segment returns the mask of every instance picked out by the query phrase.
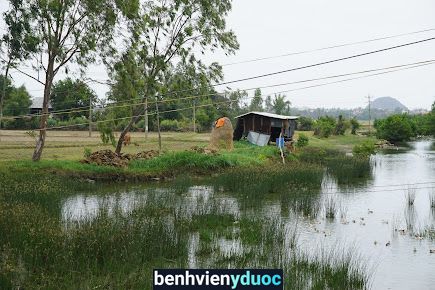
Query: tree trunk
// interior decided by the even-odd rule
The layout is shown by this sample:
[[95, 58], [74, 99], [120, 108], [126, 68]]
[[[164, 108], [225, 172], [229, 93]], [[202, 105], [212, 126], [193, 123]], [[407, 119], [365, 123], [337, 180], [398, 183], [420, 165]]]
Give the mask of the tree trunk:
[[115, 151], [115, 153], [119, 155], [121, 152], [125, 135], [128, 133], [133, 125], [133, 124], [137, 123], [142, 113], [142, 107], [139, 107], [139, 108], [138, 112], [135, 112], [130, 120], [130, 121], [128, 124], [121, 133], [120, 137], [119, 137]]
[[1, 140], [1, 134], [3, 118], [3, 109], [4, 101], [6, 96], [6, 92], [7, 82], [9, 71], [11, 63], [11, 59], [9, 59], [6, 68], [3, 81], [3, 85], [2, 92], [0, 100], [0, 142]]
[[48, 109], [49, 99], [54, 77], [54, 58], [50, 58], [46, 75], [45, 83], [44, 88], [44, 93], [42, 113], [40, 123], [40, 130], [39, 135], [33, 155], [32, 160], [35, 161], [39, 161], [41, 158], [43, 150], [45, 144], [48, 115]]

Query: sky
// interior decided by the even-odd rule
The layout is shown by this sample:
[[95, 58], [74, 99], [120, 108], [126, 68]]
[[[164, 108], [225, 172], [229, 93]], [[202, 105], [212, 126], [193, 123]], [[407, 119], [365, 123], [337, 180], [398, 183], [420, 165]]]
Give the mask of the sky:
[[[227, 19], [228, 28], [234, 31], [240, 44], [240, 49], [233, 55], [228, 57], [219, 52], [206, 54], [203, 60], [207, 63], [215, 62], [226, 64], [248, 60], [322, 48], [337, 45], [430, 29], [434, 30], [426, 32], [350, 46], [258, 61], [224, 66], [225, 81], [231, 81], [331, 60], [428, 38], [435, 37], [435, 0], [367, 0], [363, 1], [333, 0], [324, 1], [318, 0], [291, 1], [285, 0], [235, 0], [233, 4], [233, 8]], [[390, 96], [397, 99], [410, 109], [423, 108], [428, 109], [435, 100], [435, 64], [426, 66], [355, 80], [311, 88], [300, 89], [304, 87], [338, 80], [340, 79], [327, 80], [262, 89], [263, 95], [273, 94], [277, 92], [294, 90], [285, 94], [293, 106], [313, 108], [321, 107], [330, 108], [334, 107], [349, 108], [366, 106], [368, 94], [373, 99], [377, 97]], [[331, 64], [228, 85], [233, 89], [245, 89], [298, 81], [400, 65], [435, 59], [435, 40], [427, 42]], [[16, 85], [24, 84], [33, 96], [42, 96], [42, 85], [15, 71], [12, 75]], [[91, 66], [87, 71], [87, 76], [101, 80], [108, 79], [104, 66]], [[104, 98], [108, 88], [100, 84], [91, 84], [99, 97]], [[0, 4], [0, 11], [4, 11], [7, 7], [6, 1], [2, 0]], [[226, 87], [217, 87], [218, 92]], [[61, 79], [65, 76], [60, 74], [57, 79]]]

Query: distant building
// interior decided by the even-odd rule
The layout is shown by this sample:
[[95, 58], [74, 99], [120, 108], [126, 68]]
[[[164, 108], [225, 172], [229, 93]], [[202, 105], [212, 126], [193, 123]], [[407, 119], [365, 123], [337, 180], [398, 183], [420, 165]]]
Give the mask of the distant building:
[[274, 141], [281, 135], [287, 140], [292, 140], [294, 132], [296, 128], [296, 120], [300, 117], [296, 116], [288, 116], [269, 113], [263, 112], [251, 112], [235, 117], [238, 119], [234, 133], [234, 140], [239, 140], [243, 137], [248, 136], [249, 132], [253, 132], [269, 136], [269, 141]]
[[[32, 103], [29, 109], [29, 113], [32, 114], [40, 114], [42, 113], [43, 103], [43, 97], [37, 97], [32, 99]], [[51, 112], [53, 110], [50, 102], [49, 101], [48, 107], [48, 111]]]

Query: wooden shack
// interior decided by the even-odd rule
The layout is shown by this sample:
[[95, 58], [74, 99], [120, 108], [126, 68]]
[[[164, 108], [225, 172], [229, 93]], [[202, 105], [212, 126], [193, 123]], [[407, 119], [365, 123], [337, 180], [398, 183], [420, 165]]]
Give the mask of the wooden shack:
[[270, 141], [274, 141], [279, 137], [281, 133], [285, 140], [292, 140], [293, 135], [296, 128], [296, 120], [299, 118], [296, 116], [288, 116], [269, 113], [263, 112], [250, 112], [236, 117], [237, 121], [236, 126], [234, 132], [234, 140], [239, 140], [244, 137], [248, 135], [250, 131], [271, 136], [270, 137]]

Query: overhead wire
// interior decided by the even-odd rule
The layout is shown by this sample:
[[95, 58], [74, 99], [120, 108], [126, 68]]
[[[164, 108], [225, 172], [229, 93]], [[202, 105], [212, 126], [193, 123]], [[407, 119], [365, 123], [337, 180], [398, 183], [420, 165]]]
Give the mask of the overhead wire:
[[[422, 61], [418, 62], [392, 66], [382, 68], [365, 70], [363, 71], [348, 73], [316, 78], [284, 83], [263, 86], [259, 86], [245, 89], [241, 89], [241, 91], [249, 91], [257, 89], [261, 89], [309, 82], [328, 79], [360, 74], [377, 71], [388, 70], [387, 72], [377, 74], [373, 74], [360, 77], [358, 78], [368, 77], [376, 75], [394, 72], [418, 67], [433, 64], [435, 63], [435, 58], [430, 60]], [[58, 115], [83, 112], [89, 111], [89, 106], [82, 106], [69, 109], [53, 111], [49, 112], [48, 115]], [[147, 104], [163, 103], [191, 99], [216, 95], [218, 93], [209, 93], [207, 94], [199, 95], [169, 99], [164, 99], [156, 101], [151, 101]], [[106, 107], [113, 108], [129, 107], [134, 106], [145, 105], [145, 102], [123, 105], [115, 105], [119, 103], [130, 102], [134, 100], [140, 100], [143, 98], [132, 98], [134, 99], [125, 100], [108, 104]], [[8, 116], [4, 116], [4, 118], [14, 119], [27, 118], [34, 116], [40, 116], [44, 114], [24, 114], [26, 115]], [[324, 83], [303, 88], [298, 88], [294, 90], [302, 90], [302, 89], [325, 85]], [[352, 80], [357, 78], [336, 81], [331, 83], [335, 83]], [[289, 90], [285, 91], [275, 92], [280, 93], [288, 92], [293, 90]]]
[[338, 48], [349, 46], [352, 46], [360, 44], [368, 43], [395, 38], [412, 35], [435, 31], [435, 28], [431, 28], [427, 29], [410, 32], [381, 37], [365, 40], [360, 41], [343, 43], [314, 49], [298, 51], [299, 52], [291, 52], [273, 56], [269, 56], [263, 57], [253, 58], [245, 60], [232, 62], [223, 64], [222, 66], [229, 66], [247, 63], [262, 61], [266, 60], [286, 57], [291, 56], [304, 54], [333, 49]]

